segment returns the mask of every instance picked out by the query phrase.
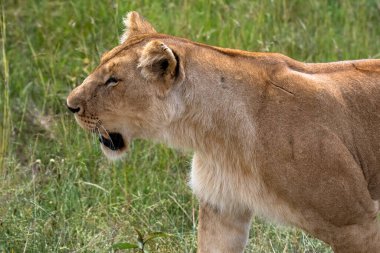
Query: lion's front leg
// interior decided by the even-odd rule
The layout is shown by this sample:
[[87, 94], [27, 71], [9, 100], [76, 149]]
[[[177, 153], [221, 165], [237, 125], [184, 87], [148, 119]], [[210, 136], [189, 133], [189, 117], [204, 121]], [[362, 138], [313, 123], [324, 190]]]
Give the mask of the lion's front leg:
[[242, 253], [247, 242], [251, 220], [252, 215], [251, 212], [224, 212], [216, 209], [205, 203], [201, 203], [200, 206], [198, 230], [198, 253]]

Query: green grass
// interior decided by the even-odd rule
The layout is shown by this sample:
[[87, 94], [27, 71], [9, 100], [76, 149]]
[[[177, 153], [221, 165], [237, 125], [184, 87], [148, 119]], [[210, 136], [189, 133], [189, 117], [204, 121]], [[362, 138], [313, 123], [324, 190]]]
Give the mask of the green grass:
[[[136, 10], [143, 14], [159, 31], [214, 45], [257, 51], [281, 52], [301, 61], [326, 61], [380, 57], [380, 0], [349, 0], [331, 1], [323, 0], [221, 1], [155, 1], [81, 0], [69, 1], [47, 0], [1, 0], [0, 25], [0, 195], [0, 252], [108, 252], [113, 243], [136, 241], [135, 227], [145, 233], [163, 231], [173, 236], [152, 241], [148, 248], [153, 252], [194, 252], [196, 247], [197, 202], [187, 186], [190, 154], [186, 154], [144, 141], [136, 141], [131, 144], [131, 151], [123, 161], [114, 164], [105, 160], [94, 137], [82, 132], [64, 106], [66, 95], [97, 65], [100, 54], [116, 45], [122, 29], [121, 18], [129, 10]], [[247, 252], [331, 252], [329, 247], [295, 229], [275, 226], [256, 218], [252, 225]]]

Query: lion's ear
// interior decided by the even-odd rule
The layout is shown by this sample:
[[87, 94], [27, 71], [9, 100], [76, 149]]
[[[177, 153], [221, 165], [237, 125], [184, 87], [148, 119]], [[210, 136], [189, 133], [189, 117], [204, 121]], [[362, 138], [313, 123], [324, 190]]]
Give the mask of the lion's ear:
[[146, 44], [144, 48], [140, 57], [138, 66], [141, 70], [143, 77], [150, 82], [157, 83], [159, 90], [159, 96], [165, 96], [172, 85], [176, 82], [180, 82], [183, 78], [183, 69], [180, 65], [178, 56], [174, 53], [172, 49], [160, 41], [155, 40]]
[[120, 44], [124, 43], [128, 38], [132, 36], [137, 34], [150, 33], [156, 33], [156, 32], [152, 25], [148, 22], [138, 13], [134, 11], [128, 13], [127, 14], [123, 20], [124, 26], [125, 26], [123, 35], [121, 36], [120, 40]]

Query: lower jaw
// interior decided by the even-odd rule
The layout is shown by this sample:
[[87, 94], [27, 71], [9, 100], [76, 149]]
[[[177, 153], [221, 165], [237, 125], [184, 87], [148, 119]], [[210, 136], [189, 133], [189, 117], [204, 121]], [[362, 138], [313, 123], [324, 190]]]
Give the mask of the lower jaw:
[[127, 144], [124, 137], [119, 133], [115, 132], [106, 132], [106, 137], [102, 135], [99, 135], [99, 140], [103, 154], [109, 159], [112, 160], [116, 160], [122, 158], [124, 154], [127, 150]]
[[100, 144], [101, 148], [101, 149], [103, 153], [108, 159], [113, 160], [118, 160], [122, 158], [126, 154], [128, 149], [126, 144], [122, 149], [112, 150], [105, 146], [106, 145]]

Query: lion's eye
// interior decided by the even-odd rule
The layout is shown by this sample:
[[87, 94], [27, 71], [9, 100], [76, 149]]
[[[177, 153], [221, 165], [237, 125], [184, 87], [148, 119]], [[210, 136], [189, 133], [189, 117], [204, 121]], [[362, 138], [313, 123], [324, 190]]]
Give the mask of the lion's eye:
[[114, 77], [110, 77], [106, 82], [105, 85], [110, 86], [110, 87], [114, 86], [118, 84], [119, 80]]

